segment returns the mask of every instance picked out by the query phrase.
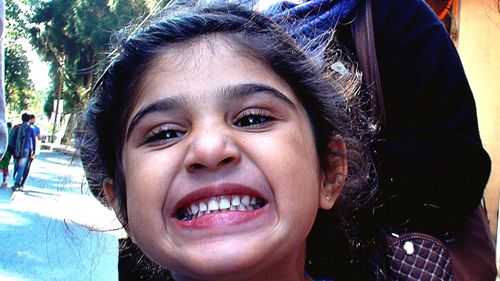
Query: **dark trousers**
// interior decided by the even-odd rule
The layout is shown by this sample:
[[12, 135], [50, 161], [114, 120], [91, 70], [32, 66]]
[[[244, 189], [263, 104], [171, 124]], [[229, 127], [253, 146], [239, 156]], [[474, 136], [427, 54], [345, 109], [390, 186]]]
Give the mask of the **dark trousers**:
[[21, 182], [23, 182], [23, 178], [25, 170], [27, 165], [30, 160], [29, 157], [22, 157], [18, 158], [15, 158], [14, 177], [14, 185], [15, 187], [19, 187], [21, 186]]

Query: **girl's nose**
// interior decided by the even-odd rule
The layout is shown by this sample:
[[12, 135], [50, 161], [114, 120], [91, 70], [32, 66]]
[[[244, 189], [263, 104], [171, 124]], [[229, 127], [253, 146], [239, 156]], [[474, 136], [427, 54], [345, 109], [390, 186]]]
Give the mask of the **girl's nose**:
[[193, 136], [194, 138], [191, 144], [185, 160], [185, 166], [188, 172], [209, 171], [213, 171], [224, 167], [228, 167], [235, 164], [240, 161], [241, 154], [239, 149], [234, 140], [224, 129], [221, 130], [215, 129], [200, 132]]

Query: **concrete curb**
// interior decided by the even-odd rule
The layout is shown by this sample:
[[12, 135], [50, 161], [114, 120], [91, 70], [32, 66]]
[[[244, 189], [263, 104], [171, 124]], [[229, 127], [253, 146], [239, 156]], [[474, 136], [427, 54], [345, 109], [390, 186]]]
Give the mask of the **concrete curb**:
[[40, 145], [40, 149], [43, 150], [52, 151], [61, 153], [69, 155], [74, 155], [78, 156], [79, 155], [79, 151], [77, 149], [70, 145], [61, 145], [49, 143], [41, 143]]

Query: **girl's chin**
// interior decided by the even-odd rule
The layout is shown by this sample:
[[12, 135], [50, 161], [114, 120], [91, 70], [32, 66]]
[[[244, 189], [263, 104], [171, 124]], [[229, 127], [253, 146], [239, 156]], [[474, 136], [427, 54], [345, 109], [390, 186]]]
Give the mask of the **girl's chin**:
[[176, 271], [172, 270], [175, 280], [249, 280], [258, 280], [256, 273], [262, 273], [266, 268], [265, 264], [270, 259], [266, 259], [265, 256], [255, 255], [244, 255], [242, 251], [237, 252], [239, 253], [232, 254], [228, 253], [221, 255], [208, 254], [201, 259], [198, 258], [193, 262], [185, 266], [185, 270]]
[[[236, 245], [228, 243], [220, 244], [220, 249], [209, 249], [203, 253], [186, 250], [182, 266], [184, 270], [178, 270], [172, 269], [176, 280], [271, 280], [288, 280], [287, 276], [295, 276], [303, 274], [304, 263], [305, 257], [302, 251], [306, 245], [290, 245], [286, 246], [286, 241], [282, 244], [278, 246], [271, 241], [267, 241], [261, 237], [260, 241], [250, 241], [245, 245]], [[286, 248], [293, 247], [295, 250], [286, 251], [282, 246]]]

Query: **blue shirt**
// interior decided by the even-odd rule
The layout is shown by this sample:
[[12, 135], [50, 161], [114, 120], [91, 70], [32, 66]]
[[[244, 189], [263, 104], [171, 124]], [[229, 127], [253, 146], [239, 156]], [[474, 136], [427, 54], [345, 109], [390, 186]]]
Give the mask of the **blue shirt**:
[[26, 129], [25, 136], [25, 144], [24, 149], [29, 151], [30, 152], [34, 152], [36, 148], [36, 135], [34, 129], [30, 126], [29, 125]]

